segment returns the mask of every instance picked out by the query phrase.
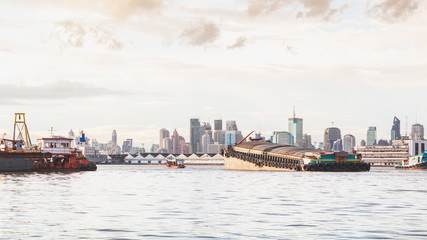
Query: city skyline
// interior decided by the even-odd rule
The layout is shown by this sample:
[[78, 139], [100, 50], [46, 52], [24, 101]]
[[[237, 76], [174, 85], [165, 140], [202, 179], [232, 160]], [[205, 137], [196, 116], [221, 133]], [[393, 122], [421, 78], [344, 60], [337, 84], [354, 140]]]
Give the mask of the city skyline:
[[287, 119], [291, 117], [294, 104], [299, 118], [304, 119], [304, 133], [311, 135], [312, 142], [322, 142], [324, 130], [333, 125], [340, 128], [342, 135], [353, 134], [358, 142], [366, 137], [368, 126], [377, 126], [377, 139], [389, 139], [393, 117], [397, 116], [401, 121], [401, 133], [405, 135], [407, 115], [410, 134], [413, 123], [427, 124], [427, 117], [424, 109], [427, 105], [421, 94], [415, 94], [416, 90], [427, 87], [427, 47], [424, 40], [427, 36], [425, 29], [427, 3], [423, 1], [356, 0], [304, 1], [300, 0], [278, 1], [213, 1], [122, 1], [120, 5], [109, 1], [44, 1], [35, 3], [19, 0], [1, 2], [0, 15], [0, 69], [2, 73], [0, 86], [4, 93], [0, 97], [3, 110], [0, 114], [0, 132], [12, 136], [12, 113], [23, 112], [27, 114], [29, 130], [32, 138], [49, 136], [51, 127], [60, 135], [66, 135], [70, 129], [83, 130], [91, 137], [105, 143], [114, 129], [118, 131], [118, 143], [132, 137], [136, 145], [156, 143], [159, 128], [175, 129], [189, 140], [188, 119], [196, 117], [213, 123], [213, 119], [232, 119], [238, 122], [243, 136], [253, 130], [262, 132], [267, 138], [274, 131], [287, 131]]

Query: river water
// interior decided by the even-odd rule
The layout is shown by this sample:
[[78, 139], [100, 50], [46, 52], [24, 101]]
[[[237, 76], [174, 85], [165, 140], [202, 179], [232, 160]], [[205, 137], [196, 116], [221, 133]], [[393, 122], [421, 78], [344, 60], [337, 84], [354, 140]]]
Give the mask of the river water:
[[168, 169], [164, 166], [130, 165], [100, 165], [96, 172], [33, 174], [0, 174], [0, 239], [26, 239], [30, 238], [53, 239], [147, 239], [164, 238], [189, 239], [193, 238], [244, 239], [416, 239], [427, 238], [427, 171], [408, 171], [389, 168], [372, 168], [371, 172], [353, 173], [300, 172], [264, 172], [224, 171], [222, 166], [188, 166], [184, 169]]

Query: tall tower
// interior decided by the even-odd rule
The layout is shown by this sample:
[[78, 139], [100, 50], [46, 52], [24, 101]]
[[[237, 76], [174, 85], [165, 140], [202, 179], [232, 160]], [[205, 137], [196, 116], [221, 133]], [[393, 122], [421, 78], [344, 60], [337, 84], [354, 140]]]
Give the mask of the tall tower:
[[159, 140], [160, 148], [165, 148], [163, 140], [164, 138], [168, 138], [170, 137], [170, 133], [167, 129], [163, 128], [161, 129], [160, 130], [160, 138]]
[[288, 119], [288, 130], [292, 135], [294, 140], [293, 145], [297, 146], [302, 147], [303, 143], [303, 119], [301, 118], [296, 118], [295, 109], [294, 107], [293, 112], [293, 117]]
[[400, 120], [396, 117], [394, 117], [393, 124], [391, 131], [391, 141], [398, 140], [402, 139], [401, 138], [400, 127]]
[[367, 140], [366, 142], [367, 146], [372, 146], [377, 144], [377, 135], [376, 128], [375, 126], [371, 126], [371, 128], [370, 126], [367, 132]]
[[179, 154], [180, 152], [179, 146], [180, 142], [180, 137], [178, 133], [175, 128], [174, 132], [173, 130], [172, 141], [172, 153], [175, 154]]
[[111, 143], [112, 147], [111, 151], [112, 149], [112, 154], [116, 154], [117, 144], [117, 135], [116, 130], [113, 130], [112, 135], [112, 141]]
[[15, 113], [14, 131], [13, 136], [13, 140], [20, 140], [24, 141], [26, 147], [28, 147], [32, 145], [25, 119], [25, 113]]
[[330, 127], [325, 130], [324, 137], [324, 150], [327, 151], [331, 151], [333, 147], [334, 142], [340, 139], [341, 139], [341, 132], [339, 128], [334, 127]]
[[195, 153], [199, 152], [200, 148], [201, 132], [201, 127], [200, 122], [198, 118], [193, 118], [191, 119], [190, 120], [190, 151], [191, 153]]

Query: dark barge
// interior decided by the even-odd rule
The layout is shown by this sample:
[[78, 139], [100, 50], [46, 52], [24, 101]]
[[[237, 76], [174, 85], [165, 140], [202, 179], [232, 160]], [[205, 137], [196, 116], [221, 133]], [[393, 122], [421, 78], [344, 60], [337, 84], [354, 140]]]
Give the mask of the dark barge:
[[360, 154], [353, 154], [345, 152], [315, 152], [311, 149], [305, 149], [294, 146], [274, 144], [270, 142], [255, 141], [253, 142], [246, 142], [233, 146], [229, 146], [223, 150], [224, 158], [224, 168], [227, 170], [239, 170], [262, 171], [322, 171], [351, 172], [370, 171], [370, 164], [363, 162]]

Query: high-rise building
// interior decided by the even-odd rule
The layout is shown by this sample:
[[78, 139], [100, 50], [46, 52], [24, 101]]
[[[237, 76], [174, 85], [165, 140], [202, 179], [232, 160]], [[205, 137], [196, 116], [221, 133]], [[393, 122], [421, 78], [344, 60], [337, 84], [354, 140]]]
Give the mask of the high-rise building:
[[218, 120], [214, 120], [214, 130], [222, 130], [222, 120], [220, 119]]
[[128, 139], [124, 141], [123, 142], [122, 149], [122, 153], [130, 153], [132, 149], [133, 145], [133, 139]]
[[370, 126], [367, 132], [367, 140], [366, 142], [367, 146], [373, 146], [377, 144], [377, 137], [376, 128], [375, 126], [371, 126], [371, 128]]
[[152, 144], [151, 148], [150, 149], [151, 154], [152, 153], [156, 153], [160, 147], [159, 144]]
[[238, 131], [237, 125], [236, 122], [237, 121], [231, 120], [227, 121], [226, 122], [226, 131]]
[[365, 140], [361, 140], [360, 145], [361, 146], [366, 146], [366, 141]]
[[180, 137], [178, 133], [175, 128], [174, 132], [173, 130], [172, 139], [172, 153], [175, 154], [179, 154], [180, 152], [179, 146], [180, 142]]
[[201, 138], [204, 134], [208, 134], [210, 136], [211, 140], [212, 143], [212, 128], [210, 124], [211, 123], [205, 122], [203, 123], [202, 124], [200, 129]]
[[325, 130], [324, 137], [324, 150], [327, 151], [331, 151], [333, 147], [334, 142], [341, 138], [341, 130], [335, 127], [330, 127]]
[[272, 136], [270, 140], [271, 140], [272, 143], [280, 144], [285, 145], [293, 145], [293, 137], [291, 133], [286, 131], [274, 131]]
[[200, 152], [204, 153], [208, 153], [208, 148], [211, 143], [211, 138], [209, 134], [207, 133], [205, 133], [202, 137], [201, 139], [202, 151]]
[[75, 135], [72, 129], [69, 131], [68, 137], [71, 138], [73, 138], [74, 140]]
[[399, 140], [401, 139], [400, 126], [400, 120], [395, 116], [393, 121], [393, 125], [391, 131], [391, 141], [393, 142], [395, 140]]
[[343, 147], [342, 149], [342, 140], [340, 139], [336, 139], [338, 140], [334, 141], [332, 148], [332, 151], [342, 151]]
[[424, 138], [424, 129], [423, 125], [419, 124], [420, 123], [416, 123], [412, 125], [411, 138], [413, 140], [423, 140]]
[[343, 151], [351, 153], [354, 149], [356, 145], [356, 140], [354, 136], [350, 134], [347, 134], [343, 136]]
[[288, 131], [292, 134], [293, 138], [293, 145], [301, 147], [303, 146], [303, 119], [299, 118], [296, 118], [295, 111], [295, 109], [293, 113], [293, 118], [289, 118], [288, 121]]
[[163, 128], [161, 129], [160, 130], [160, 137], [159, 141], [160, 145], [160, 148], [165, 148], [165, 146], [163, 144], [163, 140], [164, 138], [168, 138], [170, 137], [170, 133], [167, 129]]
[[162, 143], [164, 147], [162, 148], [160, 149], [162, 149], [164, 153], [172, 153], [173, 148], [172, 143], [172, 139], [168, 138], [163, 138]]
[[223, 144], [221, 145], [225, 144], [225, 132], [227, 131], [221, 130], [214, 130], [213, 137], [213, 141], [214, 143]]
[[201, 132], [200, 130], [201, 127], [199, 119], [195, 118], [194, 119], [190, 119], [190, 152], [193, 153], [198, 153], [200, 149]]
[[113, 130], [112, 135], [111, 149], [111, 153], [114, 154], [118, 153], [117, 148], [118, 147], [117, 144], [117, 134], [116, 130]]
[[302, 147], [306, 149], [312, 149], [315, 147], [312, 144], [311, 139], [311, 135], [305, 134], [303, 136], [303, 143]]

